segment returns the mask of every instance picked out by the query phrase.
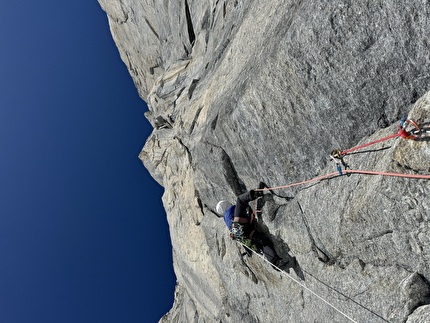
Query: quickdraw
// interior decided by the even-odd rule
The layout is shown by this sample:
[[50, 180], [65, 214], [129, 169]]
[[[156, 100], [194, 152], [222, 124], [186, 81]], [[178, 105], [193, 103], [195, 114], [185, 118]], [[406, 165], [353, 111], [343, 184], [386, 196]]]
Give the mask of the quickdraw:
[[330, 158], [335, 162], [337, 170], [341, 176], [342, 174], [343, 176], [341, 163], [345, 170], [348, 169], [349, 169], [349, 165], [343, 160], [344, 155], [342, 155], [342, 151], [340, 149], [336, 149], [332, 151], [330, 155]]
[[[331, 152], [330, 157], [335, 163], [338, 171], [340, 175], [344, 175], [341, 165], [343, 166], [345, 171], [349, 169], [349, 165], [344, 161], [343, 157], [353, 152], [372, 145], [394, 138], [401, 137], [408, 140], [417, 140], [421, 139], [430, 134], [430, 125], [428, 124], [421, 126], [413, 120], [406, 117], [403, 117], [398, 126], [398, 132], [394, 134], [360, 145], [349, 149], [345, 150], [336, 149]], [[346, 172], [347, 175], [351, 175], [351, 173]]]
[[[414, 140], [420, 138], [419, 134], [421, 134], [421, 129], [418, 124], [414, 121], [410, 119], [403, 118], [400, 122], [400, 124], [398, 127], [399, 131], [399, 135], [403, 138], [409, 140]], [[414, 127], [413, 129], [408, 131], [407, 129], [408, 125], [410, 125]]]
[[[336, 149], [331, 153], [331, 157], [332, 156], [339, 159], [344, 156], [348, 154], [366, 147], [394, 138], [401, 137], [408, 140], [415, 140], [419, 139], [423, 137], [428, 133], [430, 133], [430, 126], [428, 125], [420, 127], [416, 122], [411, 119], [404, 118], [400, 121], [400, 125], [398, 127], [399, 131], [396, 133], [361, 145], [344, 150]], [[409, 125], [413, 127], [411, 130], [408, 126]]]

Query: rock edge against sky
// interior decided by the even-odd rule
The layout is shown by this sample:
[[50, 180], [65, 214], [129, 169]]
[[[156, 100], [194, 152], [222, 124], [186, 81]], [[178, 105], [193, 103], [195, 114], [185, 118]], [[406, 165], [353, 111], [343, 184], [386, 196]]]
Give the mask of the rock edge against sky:
[[[199, 1], [157, 2], [137, 0], [98, 0], [109, 18], [113, 38], [141, 97], [148, 105], [147, 118], [155, 127], [140, 155], [145, 166], [165, 190], [163, 201], [169, 222], [177, 284], [173, 308], [160, 322], [346, 322], [345, 317], [285, 276], [275, 271], [257, 257], [241, 258], [241, 248], [229, 239], [227, 229], [215, 211], [216, 201], [227, 198], [232, 201], [243, 190], [254, 188], [261, 180], [274, 187], [333, 172], [336, 168], [328, 156], [334, 147], [344, 149], [396, 133], [399, 119], [405, 114], [423, 124], [430, 121], [430, 63], [428, 33], [430, 29], [430, 3], [423, 1], [273, 1], [269, 4], [256, 1]], [[266, 197], [260, 223], [270, 232], [281, 255], [295, 255], [304, 274], [304, 284], [358, 322], [425, 322], [430, 315], [429, 300], [430, 257], [428, 181], [378, 176], [353, 175], [340, 177], [304, 187], [282, 190]], [[347, 162], [353, 169], [420, 174], [430, 174], [430, 150], [428, 140], [414, 141], [397, 138], [380, 144], [365, 152], [347, 156]]]

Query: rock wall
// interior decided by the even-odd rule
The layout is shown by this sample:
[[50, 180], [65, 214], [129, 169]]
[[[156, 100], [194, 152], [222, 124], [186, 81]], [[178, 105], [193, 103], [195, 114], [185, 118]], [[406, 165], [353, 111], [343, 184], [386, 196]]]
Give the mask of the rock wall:
[[[242, 248], [229, 238], [224, 223], [215, 212], [216, 201], [227, 198], [234, 202], [236, 195], [257, 185], [260, 180], [273, 187], [330, 173], [337, 170], [328, 155], [335, 148], [344, 149], [396, 133], [399, 119], [406, 113], [422, 124], [430, 122], [430, 47], [428, 37], [430, 30], [430, 2], [425, 0], [397, 1], [308, 0], [294, 1], [214, 0], [204, 1], [98, 0], [109, 18], [113, 38], [141, 96], [148, 104], [147, 118], [155, 127], [140, 155], [145, 166], [165, 189], [163, 200], [170, 228], [177, 285], [174, 306], [159, 322], [426, 322], [430, 314], [430, 240], [428, 236], [430, 216], [430, 182], [426, 180], [352, 174], [293, 188], [276, 190], [265, 196], [259, 222], [272, 236], [278, 253], [286, 257], [295, 255], [299, 265], [290, 272], [291, 278], [273, 269], [258, 257], [241, 257]], [[430, 174], [430, 147], [427, 139], [415, 141], [396, 138], [344, 158], [352, 169], [421, 174]]]

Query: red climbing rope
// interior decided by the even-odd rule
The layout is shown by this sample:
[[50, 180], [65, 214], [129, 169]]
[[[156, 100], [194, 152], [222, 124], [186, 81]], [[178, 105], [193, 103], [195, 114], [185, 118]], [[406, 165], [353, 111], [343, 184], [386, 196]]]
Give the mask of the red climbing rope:
[[[335, 177], [353, 173], [357, 174], [376, 175], [420, 179], [430, 179], [430, 175], [410, 174], [396, 173], [360, 170], [351, 170], [347, 164], [343, 162], [343, 156], [354, 151], [394, 138], [400, 137], [413, 140], [419, 138], [419, 135], [415, 134], [423, 132], [420, 126], [412, 120], [406, 118], [401, 121], [398, 132], [388, 136], [342, 151], [338, 150], [339, 149], [334, 150], [330, 156], [336, 162], [338, 171], [328, 174], [320, 176], [307, 180], [269, 188], [257, 189], [257, 191], [264, 191], [282, 189], [306, 184], [332, 178]], [[342, 163], [346, 169], [342, 170], [340, 165], [336, 160], [336, 158], [342, 161]], [[414, 127], [414, 131], [407, 131], [406, 128], [408, 124]], [[427, 128], [423, 129], [427, 132]]]
[[339, 172], [334, 172], [329, 174], [316, 177], [315, 178], [299, 182], [287, 184], [288, 185], [272, 187], [270, 188], [256, 189], [256, 191], [265, 191], [270, 190], [283, 189], [295, 186], [297, 186], [313, 182], [319, 181], [324, 179], [328, 179], [339, 175]]
[[[365, 144], [361, 145], [342, 151], [338, 149], [334, 150], [330, 156], [336, 163], [338, 172], [334, 172], [324, 175], [315, 177], [311, 179], [279, 186], [256, 189], [256, 191], [268, 191], [287, 188], [311, 183], [342, 176], [354, 174], [371, 175], [375, 175], [395, 177], [415, 179], [425, 179], [430, 180], [430, 175], [397, 173], [377, 171], [359, 170], [354, 170], [348, 169], [349, 167], [343, 160], [344, 156], [349, 153], [393, 138], [401, 137], [405, 139], [416, 139], [423, 135], [423, 132], [430, 132], [430, 127], [428, 124], [425, 128], [421, 128], [413, 121], [408, 119], [401, 122], [398, 133], [393, 134]], [[305, 289], [307, 290], [347, 318], [352, 322], [356, 322], [355, 320], [340, 310], [323, 298], [311, 290], [303, 284], [290, 276], [289, 274], [285, 273], [279, 268], [271, 264], [281, 272]], [[352, 299], [348, 297], [352, 301], [387, 322], [383, 317], [370, 310]], [[406, 124], [410, 124], [415, 128], [414, 131], [406, 131]], [[346, 169], [342, 170], [340, 164], [336, 159], [340, 160]], [[256, 199], [255, 201], [254, 210], [258, 213]], [[270, 264], [270, 262], [262, 256], [257, 253], [257, 254]], [[307, 274], [316, 279], [315, 277], [308, 273]], [[240, 242], [245, 248], [248, 248]], [[336, 289], [335, 291], [339, 293]]]
[[[413, 140], [418, 138], [420, 137], [414, 133], [421, 133], [421, 129], [419, 125], [414, 121], [410, 119], [404, 119], [398, 127], [399, 131], [396, 133], [379, 139], [368, 143], [351, 148], [340, 152], [338, 157], [341, 157], [347, 154], [360, 149], [388, 140], [393, 138], [400, 137], [405, 138], [403, 139]], [[407, 131], [406, 128], [408, 124], [414, 127], [415, 132], [409, 131]]]
[[401, 132], [399, 132], [389, 136], [381, 138], [377, 140], [361, 145], [345, 150], [341, 152], [341, 154], [342, 156], [354, 151], [364, 148], [368, 146], [374, 145], [374, 144], [378, 143], [394, 138], [401, 136], [400, 133]]
[[387, 176], [394, 177], [411, 178], [416, 179], [430, 179], [430, 175], [416, 174], [411, 174], [395, 173], [375, 171], [360, 170], [356, 170], [346, 169], [347, 170], [342, 170], [342, 174], [335, 172], [320, 176], [307, 180], [299, 182], [292, 183], [285, 185], [266, 188], [260, 189], [256, 189], [256, 191], [264, 191], [282, 189], [306, 184], [319, 181], [321, 180], [328, 179], [348, 174], [352, 174], [377, 175]]
[[395, 177], [411, 178], [418, 179], [430, 179], [430, 175], [414, 174], [393, 173], [387, 172], [370, 171], [362, 170], [350, 170], [346, 169], [348, 170], [343, 170], [344, 173], [353, 173], [360, 174], [375, 175], [379, 175]]

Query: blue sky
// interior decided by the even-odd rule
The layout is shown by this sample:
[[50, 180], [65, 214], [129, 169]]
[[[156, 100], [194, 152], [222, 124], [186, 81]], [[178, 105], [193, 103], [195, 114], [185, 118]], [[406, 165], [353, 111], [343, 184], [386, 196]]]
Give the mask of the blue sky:
[[85, 322], [157, 322], [172, 306], [175, 281], [172, 265], [171, 245], [166, 218], [161, 202], [163, 190], [150, 176], [137, 157], [152, 128], [143, 115], [147, 108], [137, 92], [112, 40], [106, 17], [96, 0], [38, 0], [15, 0], [2, 3], [0, 14], [1, 53], [0, 66], [0, 154], [0, 322], [16, 323]]

